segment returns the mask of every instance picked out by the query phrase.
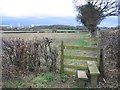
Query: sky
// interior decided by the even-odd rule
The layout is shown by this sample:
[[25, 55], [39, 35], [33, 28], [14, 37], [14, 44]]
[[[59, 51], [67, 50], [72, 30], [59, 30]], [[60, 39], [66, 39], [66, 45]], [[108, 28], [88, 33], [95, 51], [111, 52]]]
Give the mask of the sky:
[[[32, 25], [30, 24], [39, 25], [48, 25], [57, 24], [74, 25], [79, 25], [76, 21], [76, 15], [77, 13], [75, 9], [73, 4], [73, 0], [0, 0], [0, 14], [2, 17], [2, 24], [14, 24]], [[118, 17], [110, 17], [106, 19], [98, 26], [117, 26], [118, 22]], [[81, 0], [81, 3], [85, 3], [84, 0]]]

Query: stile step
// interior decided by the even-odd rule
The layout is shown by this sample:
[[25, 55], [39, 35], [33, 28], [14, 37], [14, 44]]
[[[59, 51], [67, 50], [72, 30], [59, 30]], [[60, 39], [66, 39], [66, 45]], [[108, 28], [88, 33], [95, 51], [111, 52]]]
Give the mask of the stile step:
[[95, 62], [93, 61], [87, 61], [89, 71], [91, 78], [90, 77], [91, 81], [91, 86], [94, 87], [97, 85], [98, 76], [100, 73], [98, 68]]
[[80, 87], [85, 87], [86, 82], [88, 79], [86, 72], [81, 70], [77, 70], [77, 73], [78, 83]]

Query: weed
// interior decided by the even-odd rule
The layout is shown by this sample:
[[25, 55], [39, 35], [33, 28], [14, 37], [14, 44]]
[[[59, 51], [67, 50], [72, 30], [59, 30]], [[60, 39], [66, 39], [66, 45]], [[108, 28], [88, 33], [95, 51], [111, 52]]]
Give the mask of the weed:
[[52, 82], [54, 80], [54, 76], [53, 73], [46, 73], [44, 77], [45, 79], [46, 80], [48, 81], [46, 82]]
[[68, 80], [68, 76], [66, 74], [62, 73], [61, 75], [60, 73], [61, 80], [62, 82], [66, 82]]
[[51, 86], [54, 80], [54, 74], [52, 73], [47, 73], [42, 76], [38, 76], [33, 79], [33, 86], [32, 87], [45, 88], [47, 88]]

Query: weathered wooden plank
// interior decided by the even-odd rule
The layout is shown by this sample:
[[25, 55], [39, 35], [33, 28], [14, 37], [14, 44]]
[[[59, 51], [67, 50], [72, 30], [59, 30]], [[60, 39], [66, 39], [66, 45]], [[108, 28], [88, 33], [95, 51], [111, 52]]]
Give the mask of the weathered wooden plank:
[[99, 47], [97, 54], [97, 66], [99, 69], [100, 65], [100, 49]]
[[93, 61], [87, 61], [88, 67], [89, 70], [91, 75], [99, 75], [100, 73], [98, 68], [97, 67], [96, 63]]
[[88, 56], [90, 57], [82, 56], [74, 56], [68, 55], [64, 55], [64, 58], [69, 59], [73, 59], [84, 60], [89, 61], [87, 60], [93, 61], [97, 61], [97, 57], [92, 57]]
[[74, 46], [64, 46], [66, 50], [67, 49], [78, 49], [76, 50], [80, 49], [78, 50], [83, 50], [94, 51], [99, 49], [95, 47], [86, 47]]
[[70, 75], [76, 75], [76, 71], [72, 71], [64, 70], [64, 73]]
[[100, 73], [103, 77], [104, 75], [104, 68], [103, 64], [104, 66], [103, 57], [103, 49], [100, 49], [100, 53], [99, 60], [99, 67]]
[[81, 70], [77, 70], [77, 77], [80, 79], [88, 79], [86, 72]]
[[81, 66], [69, 65], [65, 65], [64, 63], [64, 68], [68, 68], [77, 69], [83, 70], [87, 70], [88, 67], [86, 66]]

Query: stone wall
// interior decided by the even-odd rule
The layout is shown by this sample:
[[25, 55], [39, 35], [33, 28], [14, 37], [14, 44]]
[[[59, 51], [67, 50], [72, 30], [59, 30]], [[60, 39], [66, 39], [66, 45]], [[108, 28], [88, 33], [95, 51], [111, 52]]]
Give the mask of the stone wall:
[[104, 76], [105, 76], [104, 78], [105, 86], [102, 87], [111, 87], [111, 88], [120, 86], [120, 30], [102, 30], [101, 32], [100, 30], [101, 39], [100, 46], [103, 50], [103, 61], [104, 65], [103, 63], [104, 69]]

